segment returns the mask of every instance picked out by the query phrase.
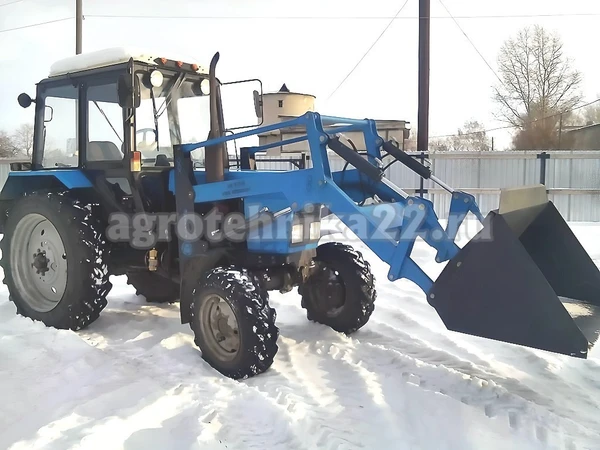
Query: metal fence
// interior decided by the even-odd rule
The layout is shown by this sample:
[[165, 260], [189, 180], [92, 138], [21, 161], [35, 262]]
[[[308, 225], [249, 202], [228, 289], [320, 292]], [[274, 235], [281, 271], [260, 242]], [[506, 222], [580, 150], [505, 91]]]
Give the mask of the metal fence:
[[[550, 198], [566, 220], [574, 222], [600, 222], [600, 151], [567, 151], [541, 152], [524, 151], [500, 152], [442, 152], [429, 154], [427, 160], [436, 176], [455, 188], [467, 191], [475, 195], [484, 215], [498, 206], [500, 189], [539, 183], [544, 183], [547, 187]], [[396, 184], [411, 194], [422, 195], [426, 198], [432, 200], [440, 218], [446, 218], [451, 196], [428, 180], [423, 180], [417, 175], [399, 163], [395, 163], [386, 170], [386, 176]], [[256, 160], [258, 170], [298, 170], [304, 163], [300, 155], [265, 156], [257, 155]], [[342, 170], [346, 162], [331, 152], [329, 157], [331, 169], [335, 171]], [[10, 170], [9, 161], [0, 161], [0, 186], [3, 186]], [[421, 183], [424, 189], [421, 194]], [[384, 163], [390, 162], [384, 158]]]
[[[523, 151], [491, 152], [444, 152], [427, 154], [427, 160], [436, 176], [455, 188], [467, 191], [475, 196], [484, 214], [497, 207], [499, 202], [500, 189], [542, 183], [546, 185], [550, 198], [566, 220], [576, 222], [600, 222], [600, 151], [570, 151], [562, 150], [545, 152]], [[395, 163], [386, 170], [386, 177], [411, 194], [421, 195], [432, 201], [440, 218], [446, 218], [450, 200], [449, 194], [428, 180], [423, 180], [417, 175], [399, 163]], [[287, 162], [291, 156], [269, 157], [270, 161], [261, 161], [261, 156], [257, 155], [257, 168], [265, 170], [287, 170], [298, 169]], [[332, 171], [341, 170], [346, 162], [332, 153], [329, 158]], [[420, 194], [422, 184], [424, 192]]]

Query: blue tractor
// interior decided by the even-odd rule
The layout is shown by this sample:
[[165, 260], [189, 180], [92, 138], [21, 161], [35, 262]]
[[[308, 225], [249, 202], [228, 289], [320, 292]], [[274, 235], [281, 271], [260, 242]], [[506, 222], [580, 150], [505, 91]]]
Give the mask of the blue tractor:
[[[322, 211], [326, 210], [338, 217], [382, 260], [389, 264], [388, 280], [408, 279], [417, 284], [449, 330], [584, 358], [599, 329], [592, 324], [590, 311], [600, 303], [600, 273], [547, 197], [544, 185], [505, 191], [498, 209], [483, 217], [472, 195], [451, 188], [394, 142], [382, 140], [373, 121], [321, 116], [313, 112], [279, 123], [239, 130], [226, 128], [221, 89], [234, 83], [221, 83], [216, 75], [217, 53], [207, 70], [189, 62], [114, 49], [71, 57], [53, 65], [50, 76], [38, 83], [35, 99], [23, 93], [18, 98], [23, 108], [35, 104], [35, 133], [32, 162], [11, 173], [0, 194], [4, 280], [19, 314], [60, 329], [80, 330], [95, 321], [106, 307], [111, 275], [125, 275], [138, 293], [151, 302], [180, 302], [181, 321], [190, 325], [203, 358], [223, 375], [237, 379], [262, 373], [272, 365], [277, 352], [278, 329], [275, 310], [269, 306], [268, 291], [298, 289], [309, 319], [349, 335], [366, 325], [373, 312], [376, 298], [375, 280], [368, 262], [349, 245], [335, 242], [320, 243]], [[385, 177], [381, 161], [385, 155], [446, 189], [452, 198], [447, 226], [440, 225], [431, 201], [409, 195]], [[256, 154], [266, 149], [305, 141], [310, 152], [311, 167], [288, 171], [259, 171], [251, 162]], [[269, 131], [304, 128], [302, 136], [258, 147], [243, 147], [240, 166], [230, 168], [228, 144]], [[410, 257], [416, 238], [421, 238], [437, 251], [436, 262], [447, 264], [435, 283]], [[455, 244], [456, 233], [469, 212], [483, 223], [482, 231], [462, 249]], [[362, 132], [367, 152], [357, 153], [343, 137], [346, 132]], [[262, 87], [247, 99], [259, 118], [262, 114]], [[332, 172], [329, 159], [331, 151], [347, 162], [343, 171]]]

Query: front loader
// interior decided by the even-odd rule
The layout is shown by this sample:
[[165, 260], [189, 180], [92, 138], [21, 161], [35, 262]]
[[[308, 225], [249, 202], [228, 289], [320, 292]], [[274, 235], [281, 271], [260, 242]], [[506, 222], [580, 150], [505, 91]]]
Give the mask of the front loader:
[[[313, 111], [287, 121], [238, 132], [227, 129], [221, 91], [229, 86], [216, 78], [217, 53], [206, 71], [197, 65], [163, 57], [137, 56], [118, 49], [73, 57], [56, 64], [50, 76], [38, 84], [36, 98], [19, 96], [22, 107], [35, 103], [35, 136], [31, 168], [11, 173], [1, 193], [3, 239], [0, 243], [5, 280], [18, 313], [57, 328], [80, 330], [96, 320], [107, 303], [111, 275], [123, 275], [148, 301], [169, 302], [180, 300], [181, 323], [189, 323], [203, 358], [222, 374], [237, 379], [267, 371], [276, 356], [279, 331], [268, 298], [268, 291], [288, 292], [296, 286], [309, 319], [349, 335], [366, 325], [375, 308], [376, 286], [369, 262], [347, 244], [331, 242], [319, 245], [321, 213], [326, 207], [357, 235], [389, 267], [388, 278], [392, 281], [404, 278], [417, 284], [449, 330], [583, 358], [597, 336], [592, 311], [600, 304], [600, 274], [541, 187], [527, 187], [504, 192], [498, 209], [483, 217], [472, 195], [449, 187], [392, 142], [381, 139], [374, 121], [321, 116]], [[312, 167], [290, 171], [258, 171], [244, 165], [235, 171], [228, 166], [227, 144], [250, 136], [290, 128], [306, 130], [302, 136], [244, 150], [250, 156], [274, 147], [307, 142]], [[446, 189], [452, 197], [447, 226], [441, 226], [431, 201], [410, 195], [385, 177], [381, 162], [386, 155]], [[436, 249], [436, 262], [447, 264], [437, 280], [432, 280], [410, 256], [417, 237]], [[480, 233], [462, 249], [454, 242], [459, 228], [470, 212], [484, 225]], [[361, 132], [367, 149], [364, 155], [348, 146], [343, 134], [350, 131]], [[333, 173], [329, 159], [331, 150], [353, 167]], [[57, 144], [66, 135], [77, 151], [57, 151]], [[262, 115], [260, 91], [253, 91], [257, 115]], [[194, 136], [207, 129], [207, 140], [198, 143]], [[77, 110], [78, 128], [67, 119]], [[52, 121], [65, 121], [58, 135]]]
[[[310, 112], [297, 119], [251, 131], [264, 132], [298, 126], [306, 127], [313, 165], [310, 170], [287, 172], [229, 172], [230, 180], [240, 180], [239, 185], [245, 187], [245, 197], [265, 208], [271, 207], [271, 196], [276, 195], [286, 199], [284, 203], [273, 202], [274, 209], [287, 205], [322, 204], [348, 227], [380, 258], [389, 264], [388, 280], [394, 281], [403, 278], [413, 281], [420, 287], [448, 329], [501, 341], [583, 358], [600, 333], [600, 323], [596, 314], [600, 311], [600, 272], [547, 196], [544, 185], [503, 190], [498, 209], [483, 217], [472, 195], [452, 188], [432, 174], [430, 169], [410, 157], [392, 142], [384, 142], [376, 131], [374, 121], [321, 116]], [[444, 188], [452, 198], [446, 228], [442, 227], [430, 201], [409, 195], [385, 177], [380, 162], [387, 155]], [[435, 261], [447, 265], [435, 282], [409, 257], [418, 236], [437, 251]], [[483, 228], [462, 250], [454, 241], [460, 227], [469, 212], [483, 224]], [[368, 153], [362, 156], [343, 142], [343, 132], [363, 131]], [[326, 150], [331, 149], [356, 169], [331, 173]], [[297, 142], [300, 138], [293, 139], [246, 150], [253, 153]], [[312, 285], [312, 276], [299, 284], [301, 293]], [[201, 144], [191, 144], [177, 150], [183, 154]], [[215, 186], [215, 200], [221, 198], [223, 186]], [[334, 123], [339, 127], [334, 131], [325, 132], [325, 125]], [[368, 198], [378, 199], [367, 206], [359, 206]], [[314, 296], [324, 285], [318, 284]], [[259, 241], [255, 245], [259, 247], [267, 244]], [[331, 325], [331, 318], [324, 321]]]

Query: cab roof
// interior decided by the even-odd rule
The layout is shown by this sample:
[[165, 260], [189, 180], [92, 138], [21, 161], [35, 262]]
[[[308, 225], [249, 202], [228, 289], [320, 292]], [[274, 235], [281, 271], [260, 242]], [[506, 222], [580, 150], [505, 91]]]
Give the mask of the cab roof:
[[159, 66], [168, 62], [185, 62], [188, 67], [193, 66], [194, 70], [199, 73], [207, 74], [209, 72], [205, 68], [193, 63], [189, 58], [180, 59], [168, 57], [172, 55], [165, 55], [148, 52], [142, 50], [123, 47], [117, 47], [92, 52], [84, 53], [57, 61], [51, 66], [49, 76], [50, 77], [58, 76], [81, 71], [123, 63], [127, 62], [131, 59], [138, 62]]

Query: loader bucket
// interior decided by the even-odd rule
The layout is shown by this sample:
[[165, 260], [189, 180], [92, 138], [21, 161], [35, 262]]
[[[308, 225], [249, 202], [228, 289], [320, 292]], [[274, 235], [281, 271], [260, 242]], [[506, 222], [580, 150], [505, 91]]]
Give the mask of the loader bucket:
[[586, 359], [589, 350], [600, 334], [600, 272], [553, 204], [549, 202], [544, 185], [503, 191], [499, 209], [490, 213], [485, 219], [483, 228], [446, 266], [429, 293], [429, 302], [437, 311], [447, 328], [454, 331]]

